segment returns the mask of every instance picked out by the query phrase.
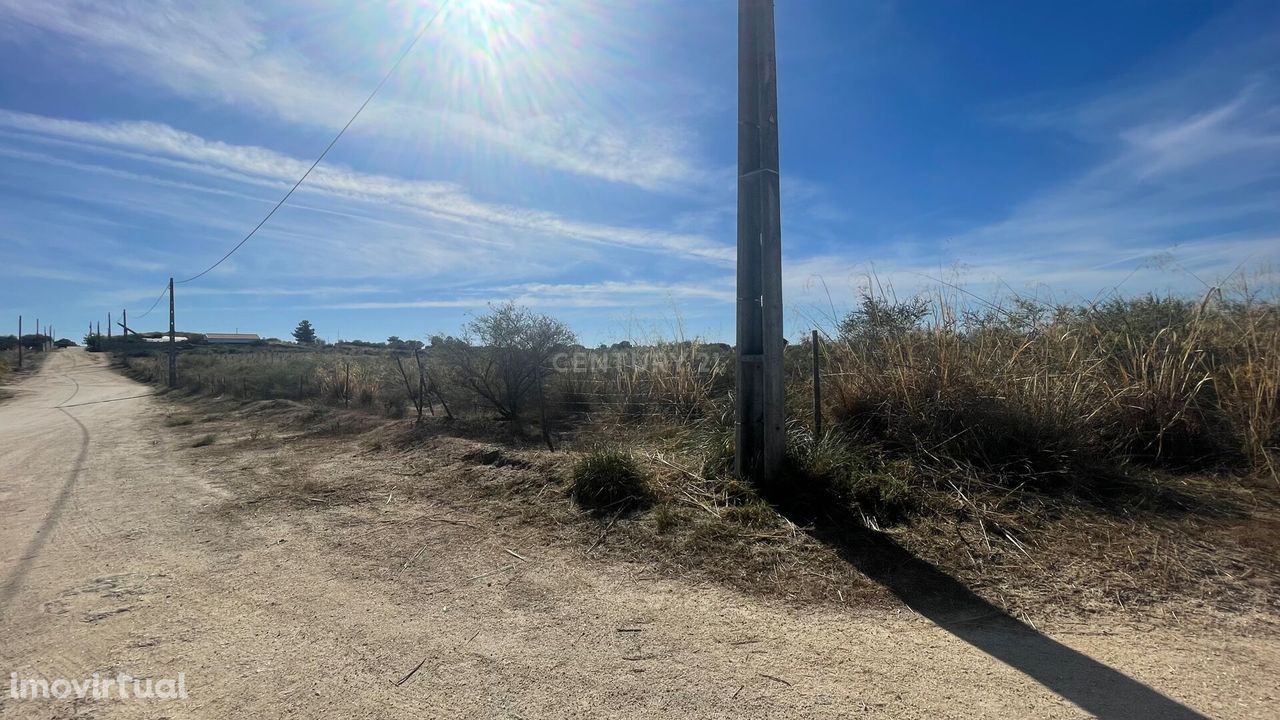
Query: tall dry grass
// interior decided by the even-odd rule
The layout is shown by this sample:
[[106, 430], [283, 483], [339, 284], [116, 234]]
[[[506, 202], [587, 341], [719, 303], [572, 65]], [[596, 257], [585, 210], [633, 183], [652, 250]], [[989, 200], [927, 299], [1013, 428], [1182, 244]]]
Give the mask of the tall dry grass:
[[1115, 299], [1086, 307], [1053, 306], [1018, 298], [1002, 304], [975, 304], [946, 291], [900, 300], [886, 293], [864, 295], [860, 308], [842, 320], [826, 352], [829, 413], [854, 442], [870, 443], [936, 466], [969, 466], [1011, 481], [1078, 482], [1131, 459], [1180, 467], [1237, 466], [1274, 471], [1273, 460], [1280, 438], [1280, 319], [1276, 304], [1246, 293], [1230, 297], [1215, 289], [1198, 302], [1174, 298]]
[[733, 355], [726, 346], [708, 344], [695, 340], [656, 340], [648, 343], [578, 351], [558, 363], [551, 383], [555, 390], [555, 401], [562, 411], [588, 414], [599, 421], [624, 422], [646, 421], [685, 424], [707, 415], [711, 408], [726, 398], [733, 385]]
[[[288, 399], [344, 406], [376, 412], [391, 417], [403, 417], [409, 399], [391, 353], [346, 353], [335, 351], [205, 351], [185, 352], [179, 356], [178, 376], [180, 388], [190, 392], [248, 400], [265, 399]], [[162, 385], [167, 383], [167, 358], [161, 353], [123, 356], [122, 361], [137, 379]]]

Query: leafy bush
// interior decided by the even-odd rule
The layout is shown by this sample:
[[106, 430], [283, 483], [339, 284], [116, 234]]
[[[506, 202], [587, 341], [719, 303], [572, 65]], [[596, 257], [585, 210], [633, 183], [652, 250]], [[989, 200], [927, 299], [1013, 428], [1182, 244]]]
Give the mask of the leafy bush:
[[433, 347], [441, 351], [449, 368], [458, 381], [495, 409], [504, 420], [519, 420], [526, 409], [528, 399], [551, 372], [552, 357], [574, 343], [576, 338], [568, 326], [556, 319], [508, 302], [492, 308], [489, 313], [478, 317], [468, 324], [462, 338], [444, 339]]

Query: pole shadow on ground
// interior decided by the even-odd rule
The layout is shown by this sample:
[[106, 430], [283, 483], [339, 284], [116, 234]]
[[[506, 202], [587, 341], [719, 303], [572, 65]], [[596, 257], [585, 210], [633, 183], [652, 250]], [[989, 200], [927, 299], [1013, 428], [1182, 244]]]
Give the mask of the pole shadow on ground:
[[950, 575], [916, 556], [883, 533], [868, 529], [857, 516], [840, 503], [810, 494], [776, 491], [768, 493], [775, 508], [798, 526], [808, 528], [811, 536], [836, 550], [844, 560], [895, 595], [904, 604], [959, 639], [1028, 676], [1056, 694], [1102, 720], [1204, 720], [1205, 716], [1111, 667], [1042, 634], [981, 597]]

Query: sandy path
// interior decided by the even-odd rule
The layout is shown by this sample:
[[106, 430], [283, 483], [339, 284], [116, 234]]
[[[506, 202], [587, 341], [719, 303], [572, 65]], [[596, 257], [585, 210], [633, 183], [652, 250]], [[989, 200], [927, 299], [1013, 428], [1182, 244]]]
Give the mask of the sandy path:
[[[1236, 629], [1059, 625], [1036, 632], [989, 619], [939, 618], [939, 625], [906, 609], [856, 613], [806, 610], [765, 603], [720, 589], [645, 576], [642, 568], [583, 562], [570, 548], [533, 548], [510, 527], [485, 522], [424, 524], [415, 568], [401, 573], [405, 560], [344, 553], [315, 515], [255, 513], [220, 520], [209, 508], [226, 504], [231, 494], [219, 477], [243, 468], [197, 463], [162, 422], [161, 401], [143, 396], [147, 389], [106, 369], [102, 358], [73, 349], [57, 352], [0, 410], [0, 718], [445, 717], [1179, 717], [1273, 717], [1280, 704], [1280, 649], [1274, 639]], [[96, 673], [158, 679], [185, 674], [186, 700], [31, 700], [10, 698], [9, 676], [79, 679]], [[454, 585], [443, 593], [417, 579], [416, 567]], [[420, 663], [422, 668], [400, 687], [392, 684]], [[520, 547], [527, 563], [506, 554], [506, 547]]]

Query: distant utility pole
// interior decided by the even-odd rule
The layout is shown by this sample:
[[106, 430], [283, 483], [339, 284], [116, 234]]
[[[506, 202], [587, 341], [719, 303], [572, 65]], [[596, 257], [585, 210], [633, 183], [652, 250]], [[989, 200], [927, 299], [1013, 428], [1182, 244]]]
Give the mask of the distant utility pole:
[[773, 0], [738, 0], [738, 140], [736, 445], [735, 468], [740, 478], [767, 483], [776, 476], [784, 456], [784, 412], [780, 200], [776, 66]]
[[22, 369], [23, 365], [23, 345], [22, 341], [23, 329], [23, 323], [22, 316], [19, 314], [18, 321], [18, 369]]
[[108, 313], [108, 331], [107, 335], [108, 339], [112, 338], [112, 317], [110, 311]]
[[122, 320], [120, 324], [123, 331], [122, 335], [127, 341], [128, 335], [131, 331], [127, 323], [127, 308], [122, 310]]
[[177, 388], [177, 374], [175, 324], [174, 283], [172, 276], [169, 281], [169, 332], [170, 340], [169, 345], [168, 368], [168, 384], [170, 388]]

